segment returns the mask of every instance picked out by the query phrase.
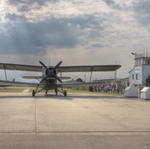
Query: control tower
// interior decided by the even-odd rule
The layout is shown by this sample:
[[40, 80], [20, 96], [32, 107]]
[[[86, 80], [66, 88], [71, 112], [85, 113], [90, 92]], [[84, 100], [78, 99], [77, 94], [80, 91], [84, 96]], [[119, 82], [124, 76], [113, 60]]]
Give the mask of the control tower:
[[133, 68], [129, 73], [129, 78], [130, 86], [134, 86], [139, 85], [145, 86], [146, 85], [146, 81], [147, 79], [150, 75], [150, 56], [149, 58], [148, 54], [144, 54], [146, 53], [142, 54], [133, 53], [131, 54], [135, 56], [135, 63]]

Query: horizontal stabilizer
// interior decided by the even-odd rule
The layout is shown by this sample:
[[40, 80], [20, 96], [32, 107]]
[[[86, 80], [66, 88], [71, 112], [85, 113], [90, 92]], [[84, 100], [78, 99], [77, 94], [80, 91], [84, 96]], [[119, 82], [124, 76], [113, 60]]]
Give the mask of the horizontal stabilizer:
[[41, 79], [43, 77], [41, 76], [22, 76], [22, 78], [27, 79]]
[[68, 87], [81, 86], [86, 86], [99, 85], [104, 83], [104, 81], [88, 82], [77, 82], [73, 81], [71, 82], [67, 82], [60, 84], [58, 84], [58, 87], [65, 87], [63, 88]]

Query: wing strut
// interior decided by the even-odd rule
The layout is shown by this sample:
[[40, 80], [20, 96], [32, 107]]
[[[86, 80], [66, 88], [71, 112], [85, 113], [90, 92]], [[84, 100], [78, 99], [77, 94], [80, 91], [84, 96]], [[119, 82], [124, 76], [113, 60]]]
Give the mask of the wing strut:
[[90, 83], [92, 80], [92, 72], [91, 70], [90, 77]]
[[116, 83], [117, 77], [117, 69], [114, 73], [114, 79]]
[[7, 66], [3, 65], [5, 76], [6, 81], [7, 79], [6, 67]]

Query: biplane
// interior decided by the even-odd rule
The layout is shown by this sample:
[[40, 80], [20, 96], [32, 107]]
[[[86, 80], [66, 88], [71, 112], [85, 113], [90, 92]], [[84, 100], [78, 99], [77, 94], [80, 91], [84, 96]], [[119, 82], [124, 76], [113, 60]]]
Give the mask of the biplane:
[[58, 92], [59, 92], [63, 94], [65, 96], [67, 96], [67, 91], [63, 88], [69, 87], [86, 85], [88, 86], [100, 84], [101, 82], [80, 82], [68, 81], [70, 82], [61, 81], [65, 78], [71, 78], [69, 77], [59, 77], [58, 75], [59, 73], [68, 72], [89, 72], [108, 71], [115, 71], [121, 67], [121, 65], [91, 65], [71, 66], [61, 66], [62, 62], [61, 60], [56, 66], [47, 66], [41, 61], [39, 61], [40, 65], [28, 65], [18, 64], [4, 63], [0, 63], [0, 69], [2, 69], [5, 71], [5, 75], [7, 75], [6, 70], [28, 71], [35, 72], [42, 72], [42, 75], [40, 76], [23, 76], [23, 78], [28, 79], [37, 79], [40, 81], [36, 83], [16, 81], [15, 80], [11, 81], [5, 80], [0, 80], [0, 85], [3, 86], [20, 86], [31, 87], [35, 87], [32, 92], [32, 96], [34, 96], [39, 92], [43, 90], [45, 90], [45, 94], [47, 94], [48, 90], [54, 90], [57, 96]]

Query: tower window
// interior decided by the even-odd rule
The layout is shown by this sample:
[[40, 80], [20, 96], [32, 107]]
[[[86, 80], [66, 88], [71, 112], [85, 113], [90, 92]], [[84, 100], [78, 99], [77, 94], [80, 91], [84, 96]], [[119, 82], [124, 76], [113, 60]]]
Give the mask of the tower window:
[[136, 74], [136, 80], [138, 80], [138, 74]]

